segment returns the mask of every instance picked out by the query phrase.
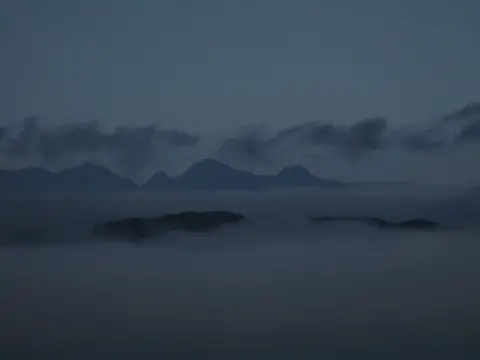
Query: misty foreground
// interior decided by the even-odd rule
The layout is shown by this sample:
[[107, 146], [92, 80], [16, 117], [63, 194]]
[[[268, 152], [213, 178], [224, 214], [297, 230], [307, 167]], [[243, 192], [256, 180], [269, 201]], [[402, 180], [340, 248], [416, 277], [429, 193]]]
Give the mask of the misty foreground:
[[[132, 217], [97, 223], [93, 225], [90, 234], [96, 239], [113, 239], [124, 240], [136, 243], [151, 239], [162, 239], [162, 235], [166, 235], [173, 232], [208, 233], [228, 225], [244, 223], [247, 219], [244, 215], [230, 211], [215, 210], [211, 211], [187, 211], [152, 217]], [[358, 223], [382, 230], [436, 231], [444, 229], [440, 223], [423, 218], [419, 218], [395, 222], [376, 217], [323, 216], [310, 218], [313, 224], [332, 223]], [[3, 245], [18, 246], [40, 246], [45, 244], [54, 233], [45, 228], [33, 228], [13, 231], [8, 234], [8, 241]]]
[[[34, 229], [21, 233], [25, 238], [39, 236], [41, 228], [52, 231], [59, 228], [56, 244], [64, 243], [72, 246], [0, 247], [0, 359], [7, 359], [223, 359], [479, 359], [480, 282], [479, 201], [471, 196], [466, 200], [455, 197], [426, 197], [385, 194], [326, 193], [216, 194], [74, 197], [12, 198], [0, 203], [1, 229]], [[213, 231], [175, 231], [164, 237], [176, 240], [135, 248], [122, 241], [93, 241], [90, 234], [93, 223], [110, 223], [120, 219], [149, 219], [159, 215], [184, 213], [186, 209], [202, 213], [215, 209], [228, 209], [250, 220], [225, 224]], [[443, 225], [461, 225], [461, 230], [411, 231], [386, 231], [355, 221], [343, 221], [320, 225], [309, 220], [320, 214], [358, 218], [376, 216], [393, 223], [409, 219], [429, 219]]]

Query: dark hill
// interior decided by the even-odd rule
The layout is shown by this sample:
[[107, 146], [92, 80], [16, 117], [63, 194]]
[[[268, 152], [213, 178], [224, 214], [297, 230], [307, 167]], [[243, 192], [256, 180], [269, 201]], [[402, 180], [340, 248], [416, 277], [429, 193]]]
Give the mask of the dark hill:
[[[157, 191], [173, 190], [178, 191], [189, 191], [193, 190], [206, 191], [231, 190], [261, 191], [273, 188], [321, 187], [328, 188], [336, 188], [349, 186], [347, 184], [339, 181], [322, 179], [315, 176], [306, 169], [300, 166], [294, 166], [286, 167], [275, 175], [259, 175], [243, 170], [235, 169], [228, 165], [211, 159], [206, 159], [190, 166], [182, 175], [172, 178], [162, 171], [156, 173], [142, 188]], [[121, 192], [137, 190], [138, 186], [131, 180], [120, 176], [114, 173], [107, 168], [91, 163], [84, 164], [53, 173], [41, 168], [29, 168], [17, 170], [0, 170], [0, 192], [7, 193], [34, 193], [57, 192]]]
[[255, 175], [246, 171], [234, 169], [230, 166], [211, 159], [208, 159], [194, 164], [183, 174], [176, 179], [176, 186], [181, 189], [186, 190], [259, 190], [261, 185]]
[[339, 181], [321, 179], [313, 175], [306, 169], [300, 166], [293, 166], [285, 168], [275, 175], [256, 175], [248, 171], [235, 169], [228, 165], [212, 159], [207, 159], [194, 164], [187, 169], [183, 174], [176, 178], [169, 178], [165, 173], [161, 172], [154, 175], [142, 188], [157, 190], [175, 189], [180, 191], [185, 190], [205, 190], [209, 191], [222, 190], [236, 190], [259, 191], [271, 188], [292, 188], [309, 186], [328, 187], [344, 187], [348, 185]]
[[50, 172], [42, 168], [29, 168], [17, 170], [4, 170], [0, 171], [0, 191], [7, 193], [36, 193], [59, 192], [89, 192], [110, 191], [114, 192], [135, 190], [137, 187], [133, 181], [119, 176], [104, 167], [90, 163], [86, 163], [82, 165], [66, 169], [55, 173]]
[[97, 224], [92, 228], [92, 234], [95, 236], [111, 238], [124, 238], [133, 241], [137, 241], [163, 233], [173, 231], [204, 232], [219, 228], [227, 224], [231, 224], [240, 222], [246, 219], [243, 215], [226, 211], [211, 211], [209, 212], [186, 212], [171, 214], [150, 218], [130, 218]]
[[298, 166], [290, 166], [283, 169], [277, 174], [272, 176], [264, 176], [265, 182], [269, 184], [269, 186], [274, 187], [290, 188], [299, 187], [310, 187], [314, 186], [323, 187], [343, 187], [347, 185], [339, 181], [331, 180], [325, 180], [317, 177], [310, 173], [310, 171], [303, 167], [296, 165]]
[[55, 174], [54, 173], [57, 189], [61, 191], [77, 191], [81, 192], [86, 191], [92, 191], [96, 192], [101, 191], [111, 191], [115, 192], [120, 191], [126, 191], [133, 190], [137, 188], [136, 184], [130, 180], [119, 176], [111, 171], [107, 168], [91, 163], [86, 163], [80, 166], [66, 169]]
[[312, 218], [312, 221], [316, 223], [335, 222], [358, 222], [370, 226], [382, 229], [394, 229], [417, 230], [437, 230], [442, 226], [438, 223], [427, 219], [420, 218], [399, 222], [393, 222], [385, 220], [381, 218], [375, 217], [339, 217], [325, 216], [321, 217]]
[[175, 180], [171, 177], [167, 175], [164, 171], [159, 171], [154, 174], [147, 183], [142, 186], [142, 188], [146, 189], [155, 190], [170, 190], [175, 188]]

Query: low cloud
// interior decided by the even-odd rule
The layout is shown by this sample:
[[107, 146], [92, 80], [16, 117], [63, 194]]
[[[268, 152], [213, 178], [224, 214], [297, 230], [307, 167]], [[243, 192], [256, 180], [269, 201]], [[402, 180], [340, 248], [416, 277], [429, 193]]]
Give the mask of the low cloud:
[[36, 117], [28, 117], [22, 121], [18, 129], [4, 127], [0, 129], [0, 155], [3, 163], [11, 164], [22, 163], [38, 165], [52, 168], [75, 165], [71, 163], [86, 161], [93, 161], [107, 165], [113, 168], [123, 175], [129, 177], [136, 177], [143, 171], [153, 166], [159, 166], [163, 158], [168, 157], [171, 153], [195, 146], [200, 141], [198, 137], [176, 130], [165, 130], [153, 125], [134, 127], [119, 127], [110, 132], [102, 131], [99, 122], [95, 121], [51, 127], [42, 126], [40, 119]]
[[[174, 129], [162, 129], [155, 125], [119, 127], [110, 131], [102, 130], [99, 122], [95, 121], [57, 126], [46, 126], [36, 117], [28, 117], [15, 126], [0, 127], [0, 165], [5, 168], [32, 166], [41, 166], [54, 170], [90, 161], [106, 166], [118, 173], [139, 182], [145, 182], [155, 171], [162, 170], [175, 174], [185, 170], [191, 163], [211, 156], [233, 166], [259, 172], [272, 172], [286, 165], [299, 164], [332, 176], [356, 177], [360, 170], [373, 176], [381, 169], [389, 169], [390, 175], [397, 174], [398, 162], [402, 163], [401, 170], [415, 172], [423, 168], [422, 161], [430, 165], [434, 162], [439, 169], [458, 163], [458, 159], [475, 158], [480, 149], [480, 103], [473, 103], [448, 114], [433, 122], [416, 126], [397, 128], [381, 117], [364, 119], [350, 125], [341, 125], [325, 122], [309, 122], [282, 129], [273, 134], [263, 127], [245, 128], [240, 132], [227, 138], [200, 137]], [[469, 166], [468, 172], [474, 174]]]
[[223, 159], [235, 161], [271, 163], [282, 163], [289, 154], [302, 152], [306, 154], [319, 153], [337, 154], [349, 161], [357, 161], [372, 153], [391, 150], [396, 151], [401, 150], [414, 153], [419, 152], [426, 153], [461, 146], [468, 142], [480, 142], [480, 104], [474, 103], [467, 106], [423, 127], [414, 127], [407, 129], [396, 129], [390, 126], [387, 120], [383, 118], [374, 118], [361, 120], [349, 126], [327, 123], [311, 122], [283, 129], [269, 137], [261, 136], [256, 132], [245, 132], [237, 136], [227, 139], [218, 151], [218, 156]]

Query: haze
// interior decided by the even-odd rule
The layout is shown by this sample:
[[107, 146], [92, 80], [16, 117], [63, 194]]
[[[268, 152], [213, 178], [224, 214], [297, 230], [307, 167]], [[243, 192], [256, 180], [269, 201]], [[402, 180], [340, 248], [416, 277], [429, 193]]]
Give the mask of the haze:
[[[4, 149], [1, 158], [2, 167], [39, 166], [62, 168], [88, 160], [101, 163], [122, 174], [143, 181], [159, 169], [177, 173], [202, 158], [218, 156], [235, 165], [261, 172], [274, 171], [287, 164], [302, 163], [320, 175], [348, 180], [409, 181], [476, 184], [480, 181], [478, 166], [478, 112], [475, 118], [473, 145], [419, 152], [376, 145], [376, 137], [389, 135], [405, 128], [413, 132], [480, 99], [479, 74], [480, 52], [478, 44], [480, 4], [471, 0], [449, 1], [410, 0], [406, 1], [302, 1], [293, 3], [284, 0], [249, 3], [174, 1], [117, 1], [113, 4], [88, 0], [76, 3], [53, 0], [44, 2], [6, 0], [0, 5], [2, 61], [0, 65], [1, 124], [22, 128], [22, 118], [37, 115], [54, 134], [63, 134], [68, 125], [97, 131], [91, 121], [98, 120], [100, 128], [107, 132], [125, 126], [140, 129], [129, 138], [124, 131], [119, 133], [126, 140], [119, 145], [92, 146], [92, 138], [87, 137], [74, 149], [65, 150], [77, 143], [70, 136], [41, 151], [38, 138], [30, 127], [26, 150], [12, 159]], [[356, 146], [348, 148], [346, 160], [344, 147], [331, 149], [333, 140], [313, 147], [288, 142], [265, 152], [257, 144], [260, 131], [270, 133], [312, 122], [334, 125], [353, 125], [370, 118], [387, 119], [386, 130], [378, 123], [369, 133], [367, 154]], [[172, 146], [164, 135], [155, 141], [150, 130], [142, 128], [151, 124], [201, 137], [196, 146]], [[236, 137], [245, 126], [250, 132], [242, 146], [221, 146], [226, 138]], [[417, 140], [420, 149], [432, 148]], [[456, 135], [451, 128], [446, 134]]]
[[[0, 359], [342, 359], [347, 358], [418, 359], [478, 359], [480, 331], [480, 243], [480, 71], [480, 2], [472, 0], [391, 0], [133, 1], [1, 0], [0, 9]], [[173, 233], [150, 237], [136, 247], [128, 241], [92, 237], [92, 227], [109, 221], [189, 211], [229, 210], [245, 215], [247, 221], [204, 233]], [[313, 224], [311, 216], [374, 217], [400, 222], [415, 218], [434, 225], [435, 231], [372, 228], [360, 223]], [[258, 191], [220, 192], [220, 188]]]
[[[3, 247], [0, 251], [0, 278], [3, 285], [0, 308], [2, 351], [6, 358], [41, 356], [56, 358], [87, 356], [91, 358], [112, 357], [130, 359], [142, 357], [191, 358], [262, 358], [267, 355], [282, 358], [320, 356], [334, 357], [367, 356], [436, 356], [474, 358], [479, 354], [477, 345], [480, 290], [478, 283], [478, 198], [464, 197], [459, 190], [441, 195], [426, 191], [418, 198], [418, 189], [394, 193], [390, 190], [378, 192], [346, 191], [277, 193], [263, 195], [234, 193], [168, 195], [50, 196], [8, 198], [2, 209], [3, 229], [26, 229], [45, 226], [54, 231], [46, 243]], [[137, 247], [121, 242], [100, 242], [87, 236], [93, 222], [130, 216], [149, 216], [184, 210], [226, 209], [243, 212], [251, 221], [204, 235], [175, 233]], [[358, 225], [311, 226], [307, 217], [322, 214], [373, 215], [395, 220], [423, 216], [440, 221], [451, 229], [434, 233], [382, 231]]]

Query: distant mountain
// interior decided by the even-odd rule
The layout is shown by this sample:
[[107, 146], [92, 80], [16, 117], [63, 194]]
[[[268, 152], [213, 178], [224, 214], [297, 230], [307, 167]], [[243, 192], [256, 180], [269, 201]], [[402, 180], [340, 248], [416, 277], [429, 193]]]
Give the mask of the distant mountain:
[[143, 185], [142, 188], [146, 189], [157, 190], [162, 190], [173, 189], [174, 187], [174, 179], [166, 174], [164, 171], [159, 171], [154, 174], [148, 181], [148, 182]]
[[[345, 183], [338, 181], [320, 179], [301, 166], [291, 166], [285, 168], [275, 175], [257, 175], [247, 171], [235, 169], [228, 165], [211, 159], [207, 159], [191, 165], [181, 176], [171, 177], [162, 171], [156, 173], [142, 188], [157, 191], [165, 191], [169, 190], [182, 191], [198, 190], [203, 191], [232, 190], [259, 191], [275, 188], [290, 188], [311, 186], [326, 187], [346, 187]], [[57, 172], [51, 172], [41, 168], [29, 168], [18, 170], [0, 170], [0, 193], [34, 193], [57, 192], [120, 192], [137, 190], [138, 186], [132, 181], [116, 174], [104, 167], [91, 163], [84, 164]]]
[[114, 192], [135, 190], [137, 186], [133, 181], [121, 177], [115, 174], [106, 168], [92, 163], [86, 163], [80, 166], [74, 167], [54, 173], [41, 168], [29, 168], [17, 170], [0, 170], [0, 192], [9, 193], [28, 193], [51, 192], [103, 192], [110, 191]]
[[255, 175], [249, 172], [235, 169], [227, 165], [212, 159], [206, 159], [192, 165], [181, 175], [175, 178], [170, 178], [163, 172], [156, 173], [142, 188], [153, 190], [176, 190], [180, 191], [191, 190], [202, 190], [206, 191], [223, 190], [260, 190], [260, 185]]
[[300, 166], [290, 166], [281, 170], [278, 174], [271, 176], [263, 176], [265, 182], [271, 187], [286, 187], [290, 188], [295, 187], [306, 187], [310, 186], [329, 187], [343, 187], [347, 185], [341, 181], [333, 180], [325, 180], [317, 177], [312, 174], [306, 169]]
[[138, 187], [132, 180], [124, 178], [114, 173], [105, 167], [91, 163], [86, 163], [80, 166], [69, 168], [54, 174], [55, 180], [56, 178], [57, 189], [65, 191], [125, 191], [134, 190]]
[[184, 173], [176, 178], [169, 178], [165, 173], [161, 172], [154, 175], [142, 188], [153, 190], [165, 190], [169, 189], [182, 190], [205, 190], [209, 191], [220, 190], [235, 190], [258, 191], [270, 188], [289, 188], [310, 186], [333, 187], [343, 187], [347, 185], [339, 181], [321, 179], [313, 175], [306, 169], [300, 166], [293, 166], [285, 168], [275, 175], [256, 175], [247, 171], [235, 169], [225, 164], [215, 160], [207, 159], [194, 164]]
[[260, 190], [260, 184], [254, 174], [246, 171], [234, 169], [230, 166], [214, 160], [208, 159], [194, 164], [184, 173], [176, 179], [176, 186], [183, 190]]

